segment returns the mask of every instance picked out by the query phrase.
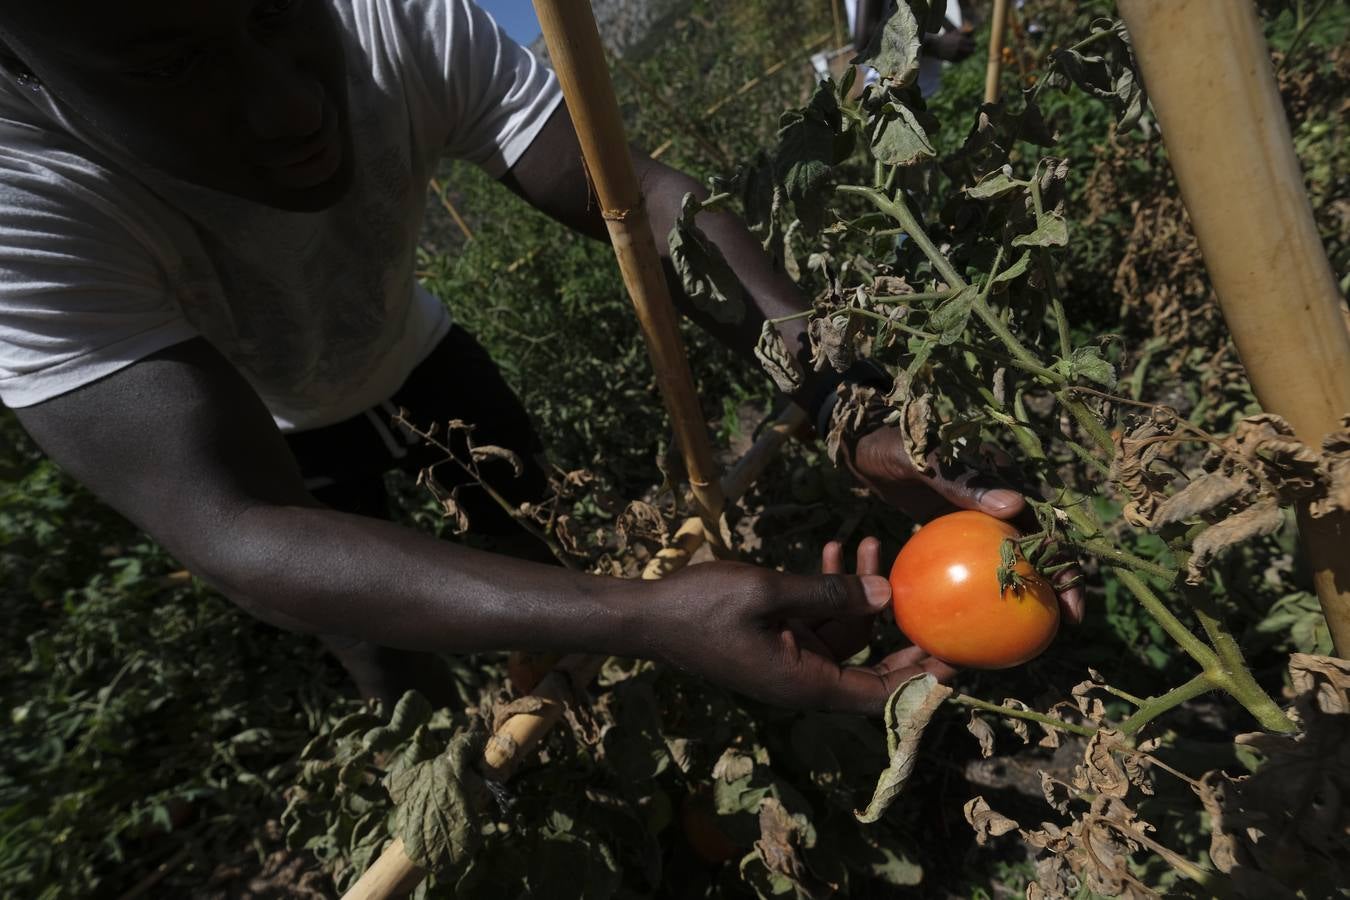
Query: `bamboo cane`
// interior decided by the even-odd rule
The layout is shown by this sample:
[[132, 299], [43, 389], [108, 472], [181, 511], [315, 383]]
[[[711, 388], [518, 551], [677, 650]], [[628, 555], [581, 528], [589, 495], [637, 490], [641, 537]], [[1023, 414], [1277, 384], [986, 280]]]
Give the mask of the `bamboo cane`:
[[[730, 499], [737, 499], [746, 492], [789, 438], [807, 422], [807, 413], [794, 404], [790, 404], [728, 472], [722, 481], [723, 494]], [[705, 541], [707, 535], [699, 518], [689, 518], [678, 528], [669, 546], [662, 549], [647, 565], [643, 573], [643, 578], [660, 578], [683, 566]]]
[[996, 103], [999, 96], [999, 85], [1002, 63], [1002, 53], [1008, 13], [1007, 0], [994, 0], [986, 75], [984, 98], [984, 103]]
[[705, 421], [698, 402], [690, 368], [676, 326], [675, 315], [636, 176], [594, 17], [587, 0], [535, 0], [535, 6], [552, 62], [555, 67], [628, 291], [635, 305], [660, 390], [664, 398], [685, 463], [693, 494], [713, 534], [724, 505]]
[[[1315, 226], [1261, 28], [1252, 3], [1223, 0], [1119, 0], [1172, 164], [1225, 318], [1261, 406], [1286, 418], [1302, 440], [1316, 447], [1350, 409], [1350, 336], [1342, 316], [1343, 303]], [[1343, 513], [1312, 519], [1306, 507], [1298, 511], [1302, 541], [1338, 655], [1350, 656], [1350, 518]]]

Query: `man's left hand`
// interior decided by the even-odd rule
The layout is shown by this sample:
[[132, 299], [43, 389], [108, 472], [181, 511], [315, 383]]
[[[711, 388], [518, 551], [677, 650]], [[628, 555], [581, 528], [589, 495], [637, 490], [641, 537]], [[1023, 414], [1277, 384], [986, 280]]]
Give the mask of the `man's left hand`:
[[[1024, 532], [1036, 530], [1037, 526], [1021, 494], [1009, 488], [991, 484], [989, 479], [973, 470], [944, 472], [935, 458], [930, 458], [927, 469], [917, 466], [905, 450], [899, 431], [895, 428], [883, 427], [862, 435], [843, 448], [845, 462], [856, 477], [885, 501], [920, 523], [958, 509], [978, 510], [1002, 519], [1014, 521]], [[1079, 574], [1075, 568], [1058, 572], [1054, 579], [1063, 615], [1067, 623], [1078, 624], [1084, 618], [1084, 599], [1081, 587], [1059, 588]]]

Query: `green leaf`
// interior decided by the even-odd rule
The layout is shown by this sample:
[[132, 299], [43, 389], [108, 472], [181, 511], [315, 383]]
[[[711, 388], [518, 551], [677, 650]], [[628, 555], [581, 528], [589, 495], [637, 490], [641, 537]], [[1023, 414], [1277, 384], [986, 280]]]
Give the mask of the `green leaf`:
[[987, 177], [976, 184], [966, 189], [967, 195], [974, 199], [990, 199], [1000, 197], [1024, 186], [1023, 182], [1017, 181], [1004, 171], [1000, 170], [994, 173], [991, 177]]
[[855, 817], [862, 823], [877, 822], [902, 791], [915, 766], [921, 737], [935, 710], [952, 693], [951, 689], [939, 683], [932, 674], [923, 674], [907, 679], [888, 699], [885, 710], [885, 721], [890, 762], [879, 778], [872, 799], [865, 810], [854, 812]]
[[944, 301], [931, 315], [929, 321], [929, 328], [939, 333], [939, 343], [944, 346], [952, 344], [960, 338], [965, 329], [975, 302], [979, 294], [973, 285], [968, 285]]
[[907, 2], [900, 2], [881, 28], [875, 32], [868, 46], [850, 62], [856, 65], [866, 65], [878, 71], [882, 77], [905, 86], [916, 80], [919, 71], [920, 57], [920, 25]]
[[688, 192], [683, 199], [681, 213], [668, 237], [672, 264], [681, 277], [683, 289], [696, 308], [712, 317], [715, 321], [726, 324], [735, 324], [743, 321], [745, 314], [744, 292], [742, 286], [719, 248], [710, 242], [694, 221], [700, 206], [693, 194]]
[[836, 162], [836, 138], [841, 126], [838, 102], [828, 81], [818, 83], [814, 96], [806, 107], [785, 113], [781, 119], [774, 159], [775, 175], [792, 201], [800, 218], [813, 230], [818, 228], [824, 214], [823, 189], [831, 168]]
[[1030, 250], [1021, 256], [1015, 263], [997, 273], [993, 279], [994, 284], [1008, 282], [1026, 273], [1030, 263], [1031, 257]]
[[1068, 376], [1073, 380], [1087, 379], [1109, 389], [1114, 387], [1117, 380], [1114, 366], [1102, 356], [1100, 350], [1094, 346], [1076, 348], [1071, 355], [1068, 366]]
[[384, 784], [397, 806], [394, 829], [404, 842], [409, 858], [423, 868], [434, 870], [469, 859], [481, 841], [479, 808], [485, 788], [474, 767], [480, 742], [472, 732], [462, 732], [453, 738], [443, 754], [391, 771]]
[[922, 120], [919, 114], [903, 103], [887, 103], [883, 109], [888, 114], [878, 120], [873, 135], [871, 147], [874, 158], [887, 165], [908, 166], [935, 156], [936, 151], [928, 136], [928, 131], [934, 128], [933, 118], [923, 113]]
[[1062, 214], [1052, 211], [1046, 211], [1038, 218], [1036, 230], [1016, 237], [1010, 243], [1015, 247], [1058, 247], [1068, 245], [1068, 233], [1067, 222]]

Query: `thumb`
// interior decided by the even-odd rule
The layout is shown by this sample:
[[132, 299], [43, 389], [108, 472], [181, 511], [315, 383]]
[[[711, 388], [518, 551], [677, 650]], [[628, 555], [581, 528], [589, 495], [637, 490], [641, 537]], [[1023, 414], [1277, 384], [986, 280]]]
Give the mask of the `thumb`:
[[856, 576], [840, 575], [823, 575], [819, 576], [795, 576], [788, 587], [778, 595], [775, 612], [785, 618], [816, 620], [864, 616], [873, 614], [884, 608], [891, 600], [891, 588], [888, 579], [874, 575]]
[[948, 477], [940, 471], [935, 475], [929, 476], [929, 485], [937, 493], [954, 506], [963, 509], [979, 510], [1002, 519], [1016, 518], [1026, 508], [1024, 499], [1020, 493], [1009, 488], [992, 486], [988, 478], [973, 470], [967, 470], [954, 478]]

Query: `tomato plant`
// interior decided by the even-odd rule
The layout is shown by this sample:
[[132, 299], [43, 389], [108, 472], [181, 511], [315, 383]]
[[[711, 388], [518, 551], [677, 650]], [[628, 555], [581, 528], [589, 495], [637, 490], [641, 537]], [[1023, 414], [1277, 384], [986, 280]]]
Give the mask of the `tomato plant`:
[[[909, 639], [933, 655], [956, 666], [996, 670], [1021, 665], [1047, 649], [1058, 630], [1060, 615], [1055, 593], [1048, 581], [1032, 568], [1015, 541], [1021, 534], [1010, 524], [980, 511], [964, 510], [942, 516], [924, 525], [903, 547], [890, 572], [896, 623]], [[1006, 586], [999, 580], [1005, 553], [1013, 553], [1014, 561]]]

